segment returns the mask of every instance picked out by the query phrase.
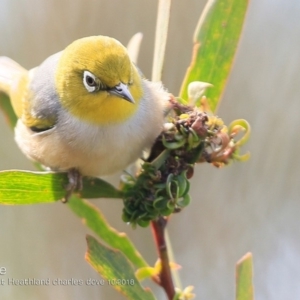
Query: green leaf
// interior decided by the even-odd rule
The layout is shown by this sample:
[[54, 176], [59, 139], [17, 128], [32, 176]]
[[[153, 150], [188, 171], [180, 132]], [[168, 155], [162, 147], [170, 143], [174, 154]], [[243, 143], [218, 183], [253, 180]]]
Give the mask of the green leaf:
[[160, 273], [155, 268], [148, 266], [150, 267], [145, 267], [138, 269], [135, 273], [136, 276], [139, 281], [142, 281], [148, 278], [155, 276], [156, 276]]
[[114, 187], [114, 186], [103, 180], [99, 178], [87, 177], [83, 177], [83, 190], [77, 193], [80, 197], [88, 199], [103, 198], [109, 198], [118, 199], [122, 198], [122, 192]]
[[66, 177], [61, 173], [34, 172], [13, 170], [11, 171], [0, 171], [0, 203], [3, 204], [12, 205], [46, 203], [53, 202], [63, 198], [65, 193], [63, 187], [68, 181]]
[[253, 278], [253, 263], [252, 254], [248, 253], [242, 257], [238, 262], [236, 266], [236, 300], [252, 300], [254, 299]]
[[[0, 204], [12, 205], [46, 203], [54, 202], [61, 199], [65, 196], [66, 191], [64, 187], [67, 185], [68, 181], [67, 173], [43, 172], [36, 172], [12, 170], [10, 171], [0, 171]], [[89, 198], [120, 198], [122, 193], [108, 183], [98, 178], [83, 178], [83, 190], [79, 193], [82, 197]]]
[[0, 108], [3, 112], [5, 116], [7, 121], [11, 128], [13, 128], [15, 125], [17, 121], [17, 117], [14, 112], [9, 98], [7, 95], [3, 94], [0, 91]]
[[116, 230], [109, 225], [99, 209], [94, 206], [88, 202], [80, 199], [76, 197], [72, 197], [69, 201], [68, 204], [73, 211], [81, 218], [82, 218], [86, 226], [87, 226], [92, 230], [106, 243], [113, 248], [120, 249], [127, 258], [132, 264], [139, 268], [148, 266], [148, 265], [134, 246], [125, 233], [121, 233]]
[[87, 237], [88, 249], [86, 255], [86, 259], [95, 270], [105, 279], [106, 279], [108, 284], [113, 286], [117, 290], [126, 296], [126, 298], [134, 300], [151, 300], [156, 299], [150, 290], [146, 291], [140, 284], [135, 275], [132, 266], [123, 254], [123, 253], [118, 250], [113, 250], [101, 244], [93, 237], [88, 235]]
[[222, 96], [233, 62], [238, 43], [242, 30], [248, 4], [248, 0], [209, 0], [199, 20], [194, 37], [194, 45], [192, 61], [188, 69], [183, 82], [180, 93], [180, 97], [184, 99], [188, 99], [188, 94], [187, 92], [188, 84], [194, 81], [201, 81], [210, 83], [214, 86], [210, 88], [205, 93], [211, 110], [215, 112]]

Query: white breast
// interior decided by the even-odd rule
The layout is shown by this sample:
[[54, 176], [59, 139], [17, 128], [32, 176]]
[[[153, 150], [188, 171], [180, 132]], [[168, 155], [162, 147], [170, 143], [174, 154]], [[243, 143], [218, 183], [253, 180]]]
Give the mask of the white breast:
[[78, 168], [83, 175], [94, 176], [108, 175], [125, 168], [131, 163], [138, 159], [144, 149], [151, 146], [161, 131], [163, 126], [163, 120], [164, 106], [168, 97], [167, 92], [158, 84], [147, 81], [143, 81], [145, 93], [136, 114], [124, 123], [115, 125], [99, 126], [83, 122], [63, 110], [59, 117], [59, 121], [55, 127], [46, 132], [38, 133], [34, 133], [29, 129], [20, 121], [17, 123], [15, 138], [22, 151], [31, 159], [39, 162], [55, 170], [67, 170], [71, 168]]

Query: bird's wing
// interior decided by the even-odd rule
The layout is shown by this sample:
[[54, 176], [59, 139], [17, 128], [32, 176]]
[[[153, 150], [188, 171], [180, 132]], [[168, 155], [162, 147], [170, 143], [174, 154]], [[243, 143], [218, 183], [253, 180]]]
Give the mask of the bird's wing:
[[11, 88], [13, 85], [15, 80], [19, 78], [20, 76], [21, 75], [27, 72], [25, 69], [13, 60], [7, 57], [1, 55], [0, 60], [0, 91], [3, 92], [9, 96], [10, 96]]
[[17, 116], [20, 117], [22, 114], [22, 103], [24, 96], [24, 94], [27, 88], [28, 80], [28, 71], [21, 66], [13, 60], [7, 57], [1, 55], [0, 60], [0, 91], [8, 95], [11, 99], [12, 105]]
[[0, 92], [7, 94], [10, 98], [13, 108], [18, 118], [21, 119], [25, 126], [29, 127], [34, 131], [39, 132], [47, 130], [55, 125], [56, 117], [54, 110], [44, 98], [44, 94], [47, 96], [48, 92], [44, 90], [48, 86], [46, 81], [44, 81], [39, 85], [37, 90], [41, 91], [40, 95], [36, 95], [38, 91], [32, 90], [31, 83], [34, 76], [38, 68], [35, 68], [28, 71], [11, 59], [7, 57], [0, 57]]

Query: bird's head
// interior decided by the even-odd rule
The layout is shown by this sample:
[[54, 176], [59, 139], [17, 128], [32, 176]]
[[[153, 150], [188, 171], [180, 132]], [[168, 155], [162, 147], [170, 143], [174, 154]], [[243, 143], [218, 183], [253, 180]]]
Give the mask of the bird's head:
[[139, 72], [129, 58], [126, 48], [119, 42], [112, 38], [104, 36], [94, 36], [77, 40], [71, 44], [63, 51], [58, 63], [55, 76], [56, 86], [57, 92], [62, 106], [72, 114], [80, 119], [90, 123], [102, 125], [120, 123], [131, 117], [136, 111], [143, 94]]

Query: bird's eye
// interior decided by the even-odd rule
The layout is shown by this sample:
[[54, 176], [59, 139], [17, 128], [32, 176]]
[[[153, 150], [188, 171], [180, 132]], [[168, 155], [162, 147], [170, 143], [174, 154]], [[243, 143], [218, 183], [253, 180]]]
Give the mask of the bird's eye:
[[98, 90], [99, 90], [100, 84], [99, 80], [95, 75], [88, 71], [84, 71], [83, 76], [83, 83], [88, 92], [94, 92]]

